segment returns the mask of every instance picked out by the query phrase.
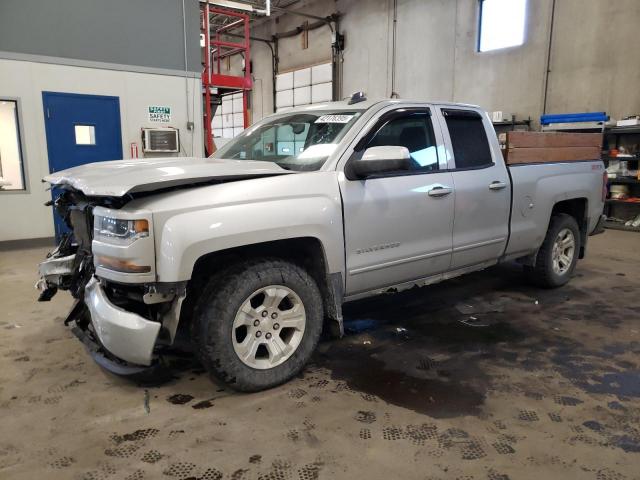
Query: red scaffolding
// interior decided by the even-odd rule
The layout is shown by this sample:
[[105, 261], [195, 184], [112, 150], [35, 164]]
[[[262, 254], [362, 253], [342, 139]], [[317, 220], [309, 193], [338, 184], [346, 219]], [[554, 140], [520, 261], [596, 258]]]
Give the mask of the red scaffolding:
[[[201, 32], [204, 37], [203, 71], [202, 77], [204, 108], [205, 146], [208, 155], [214, 152], [212, 121], [215, 107], [220, 104], [221, 97], [228, 94], [239, 92], [243, 92], [243, 118], [244, 128], [249, 127], [248, 104], [248, 96], [252, 86], [250, 66], [250, 42], [249, 15], [212, 6], [208, 3], [201, 3]], [[222, 74], [222, 60], [236, 54], [244, 55], [244, 76], [238, 76]], [[241, 37], [241, 42], [228, 41], [230, 30], [242, 28], [243, 35], [234, 34], [233, 37]], [[212, 17], [216, 21], [212, 31]]]

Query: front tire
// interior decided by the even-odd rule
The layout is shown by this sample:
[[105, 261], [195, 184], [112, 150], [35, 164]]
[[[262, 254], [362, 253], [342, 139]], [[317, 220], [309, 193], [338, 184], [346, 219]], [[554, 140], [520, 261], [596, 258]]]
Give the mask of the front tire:
[[580, 230], [574, 217], [566, 214], [559, 214], [552, 217], [545, 238], [536, 258], [536, 263], [534, 267], [526, 267], [525, 269], [531, 281], [537, 285], [546, 288], [554, 288], [564, 285], [569, 281], [576, 266], [581, 246]]
[[323, 310], [321, 294], [313, 278], [302, 268], [292, 263], [277, 259], [247, 261], [233, 266], [209, 282], [202, 293], [194, 311], [193, 338], [199, 358], [211, 374], [238, 390], [251, 392], [270, 388], [285, 382], [298, 373], [310, 358], [319, 340], [322, 329]]

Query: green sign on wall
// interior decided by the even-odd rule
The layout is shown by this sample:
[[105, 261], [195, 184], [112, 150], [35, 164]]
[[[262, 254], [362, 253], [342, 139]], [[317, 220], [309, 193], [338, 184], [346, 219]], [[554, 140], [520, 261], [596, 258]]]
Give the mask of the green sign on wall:
[[150, 122], [154, 122], [167, 123], [171, 121], [171, 107], [167, 106], [148, 106], [148, 114]]

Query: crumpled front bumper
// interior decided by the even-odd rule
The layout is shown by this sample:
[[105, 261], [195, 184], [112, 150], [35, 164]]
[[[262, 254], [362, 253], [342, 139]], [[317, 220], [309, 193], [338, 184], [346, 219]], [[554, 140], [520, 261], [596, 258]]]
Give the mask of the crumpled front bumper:
[[127, 362], [139, 365], [150, 366], [153, 361], [153, 350], [161, 327], [160, 323], [147, 320], [139, 315], [125, 310], [111, 303], [97, 278], [93, 277], [87, 284], [85, 288], [84, 301], [89, 311], [93, 329], [103, 347], [115, 356]]

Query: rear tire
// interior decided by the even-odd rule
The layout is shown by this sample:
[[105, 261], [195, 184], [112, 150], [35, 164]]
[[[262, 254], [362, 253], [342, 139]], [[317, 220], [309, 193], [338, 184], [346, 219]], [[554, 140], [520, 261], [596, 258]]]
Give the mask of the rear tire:
[[564, 285], [569, 281], [576, 266], [580, 250], [580, 231], [575, 218], [564, 213], [552, 216], [549, 227], [542, 245], [537, 254], [535, 266], [524, 267], [530, 280], [538, 286], [545, 288], [554, 288]]
[[313, 278], [302, 268], [292, 263], [277, 259], [248, 260], [231, 267], [210, 281], [203, 290], [195, 309], [192, 336], [198, 356], [205, 367], [210, 373], [235, 389], [249, 392], [267, 389], [286, 382], [299, 372], [309, 360], [320, 338], [323, 321], [323, 310], [321, 294]]

